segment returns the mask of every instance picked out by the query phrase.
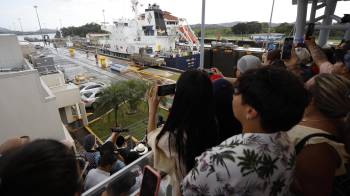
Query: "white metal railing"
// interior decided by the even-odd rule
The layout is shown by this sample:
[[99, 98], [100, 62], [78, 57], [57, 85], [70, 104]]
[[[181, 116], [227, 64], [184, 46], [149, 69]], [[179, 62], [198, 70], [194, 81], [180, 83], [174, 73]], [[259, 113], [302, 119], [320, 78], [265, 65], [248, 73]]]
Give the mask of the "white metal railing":
[[[82, 196], [93, 196], [101, 193], [106, 190], [106, 188], [110, 183], [117, 182], [122, 179], [128, 176], [132, 170], [139, 168], [143, 168], [146, 165], [153, 165], [153, 152], [151, 151], [136, 160], [132, 163], [126, 166], [116, 173], [111, 176], [107, 179], [101, 182], [95, 186], [88, 190], [83, 193]], [[138, 187], [132, 187], [138, 189], [139, 189], [141, 185], [142, 184], [137, 184]]]

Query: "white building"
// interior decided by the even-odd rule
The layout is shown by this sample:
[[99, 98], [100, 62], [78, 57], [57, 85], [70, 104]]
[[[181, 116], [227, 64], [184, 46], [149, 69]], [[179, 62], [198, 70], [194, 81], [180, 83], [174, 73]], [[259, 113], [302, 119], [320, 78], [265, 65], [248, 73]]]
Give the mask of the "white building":
[[[15, 35], [0, 35], [0, 60], [1, 64], [0, 77], [0, 87], [1, 91], [0, 102], [0, 144], [11, 137], [28, 136], [33, 139], [42, 138], [48, 138], [60, 140], [67, 140], [73, 142], [72, 138], [62, 122], [58, 108], [65, 108], [68, 118], [71, 112], [69, 108], [73, 105], [84, 106], [80, 101], [79, 90], [76, 86], [64, 84], [64, 80], [62, 80], [62, 73], [59, 72], [55, 74], [40, 77], [38, 71], [34, 69], [23, 58], [17, 39]], [[9, 70], [9, 68], [14, 68], [20, 66], [24, 70], [17, 71]], [[82, 112], [86, 111], [84, 107], [79, 108], [84, 108]], [[5, 61], [2, 57], [6, 57]], [[85, 121], [87, 122], [85, 113]]]

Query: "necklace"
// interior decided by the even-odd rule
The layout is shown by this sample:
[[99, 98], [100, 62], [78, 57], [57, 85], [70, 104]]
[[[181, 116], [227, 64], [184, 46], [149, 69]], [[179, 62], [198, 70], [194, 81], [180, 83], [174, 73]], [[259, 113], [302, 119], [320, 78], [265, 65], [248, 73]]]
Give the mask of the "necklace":
[[324, 119], [306, 119], [304, 118], [300, 121], [303, 122], [315, 122], [324, 121]]

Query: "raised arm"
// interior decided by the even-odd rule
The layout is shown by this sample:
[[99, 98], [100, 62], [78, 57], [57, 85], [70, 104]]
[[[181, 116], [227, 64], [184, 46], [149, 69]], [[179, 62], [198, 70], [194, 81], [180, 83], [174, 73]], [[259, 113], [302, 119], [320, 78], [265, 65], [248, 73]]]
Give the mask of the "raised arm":
[[306, 40], [305, 38], [305, 43], [310, 52], [314, 62], [319, 68], [320, 66], [320, 65], [327, 62], [330, 63], [327, 58], [327, 57], [324, 52], [323, 52], [319, 46], [317, 46], [314, 39]]
[[160, 101], [160, 97], [157, 96], [158, 88], [157, 86], [152, 86], [149, 91], [148, 94], [148, 106], [149, 111], [148, 120], [147, 131], [148, 133], [155, 130], [157, 128], [156, 125], [156, 119], [157, 109]]

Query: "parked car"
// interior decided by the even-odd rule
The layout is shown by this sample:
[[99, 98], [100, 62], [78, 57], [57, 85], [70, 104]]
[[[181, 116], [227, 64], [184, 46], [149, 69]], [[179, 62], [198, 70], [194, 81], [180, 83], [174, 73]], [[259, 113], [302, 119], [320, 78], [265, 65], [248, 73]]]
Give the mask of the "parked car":
[[97, 90], [93, 91], [89, 91], [81, 93], [81, 98], [84, 103], [85, 103], [85, 107], [90, 108], [96, 109], [97, 103], [98, 98], [102, 95], [102, 91], [100, 90]]
[[85, 83], [81, 84], [79, 88], [80, 88], [80, 93], [82, 94], [86, 92], [94, 92], [98, 90], [100, 90], [106, 87], [107, 85], [101, 82], [87, 82], [89, 83]]

